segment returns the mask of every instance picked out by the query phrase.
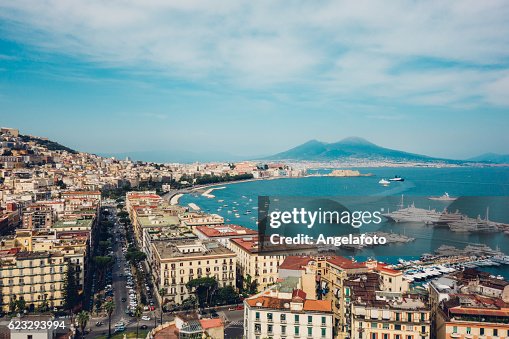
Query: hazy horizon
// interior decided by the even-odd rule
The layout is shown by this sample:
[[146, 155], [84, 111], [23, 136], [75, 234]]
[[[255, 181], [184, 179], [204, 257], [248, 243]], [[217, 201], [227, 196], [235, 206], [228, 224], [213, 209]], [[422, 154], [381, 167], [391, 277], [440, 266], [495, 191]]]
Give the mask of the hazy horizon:
[[421, 2], [300, 2], [292, 6], [268, 2], [222, 1], [213, 3], [198, 1], [159, 1], [115, 3], [96, 1], [81, 3], [53, 0], [41, 1], [0, 1], [0, 125], [19, 128], [22, 133], [46, 137], [78, 150], [93, 153], [149, 152], [169, 150], [197, 153], [222, 153], [247, 157], [269, 155], [287, 150], [312, 139], [333, 143], [349, 136], [359, 136], [383, 147], [436, 157], [466, 159], [485, 153], [509, 154], [509, 3], [503, 1]]

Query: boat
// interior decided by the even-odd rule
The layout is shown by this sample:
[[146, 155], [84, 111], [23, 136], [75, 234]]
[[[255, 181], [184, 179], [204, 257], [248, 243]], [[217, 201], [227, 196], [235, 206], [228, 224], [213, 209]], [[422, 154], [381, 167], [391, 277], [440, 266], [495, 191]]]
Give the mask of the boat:
[[401, 222], [416, 223], [423, 223], [429, 225], [438, 222], [442, 214], [433, 209], [426, 209], [418, 208], [412, 203], [411, 205], [405, 208], [400, 208], [399, 210], [381, 215], [389, 220], [397, 223]]
[[389, 185], [390, 183], [390, 181], [385, 180], [387, 179], [382, 178], [378, 183], [384, 185]]
[[481, 219], [480, 217], [476, 218], [469, 218], [465, 218], [465, 219], [449, 223], [449, 229], [454, 232], [463, 233], [490, 233], [499, 231], [497, 224], [487, 219]]
[[390, 178], [389, 181], [392, 181], [403, 182], [405, 179], [401, 177], [397, 176], [393, 177], [395, 178]]
[[458, 198], [454, 197], [451, 197], [446, 191], [442, 196], [436, 197], [431, 197], [427, 198], [430, 200], [441, 201], [454, 201]]

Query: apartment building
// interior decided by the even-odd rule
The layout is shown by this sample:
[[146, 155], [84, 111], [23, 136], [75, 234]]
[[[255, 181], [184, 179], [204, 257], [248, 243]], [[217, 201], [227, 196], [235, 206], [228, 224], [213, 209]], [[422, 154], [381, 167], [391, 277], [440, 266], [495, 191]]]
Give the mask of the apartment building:
[[275, 283], [278, 277], [278, 268], [285, 258], [285, 254], [264, 255], [259, 252], [258, 236], [253, 236], [249, 237], [235, 238], [230, 239], [230, 244], [229, 248], [236, 254], [238, 261], [238, 275], [245, 279], [248, 275], [251, 279], [251, 282], [256, 282], [258, 285], [258, 289], [261, 290]]
[[205, 277], [211, 277], [216, 279], [219, 287], [231, 286], [235, 286], [236, 278], [236, 267], [237, 263], [235, 253], [214, 241], [210, 241], [194, 239], [182, 239], [178, 240], [162, 241], [152, 243], [152, 273], [158, 290], [164, 289], [163, 299], [171, 303], [180, 304], [193, 293], [187, 289], [186, 284], [193, 279]]
[[436, 320], [436, 331], [438, 339], [488, 339], [509, 338], [509, 305], [499, 298], [485, 297], [474, 294], [454, 294], [449, 296], [449, 299], [442, 302], [437, 313]]
[[284, 288], [277, 285], [269, 289], [244, 301], [244, 338], [249, 339], [274, 338], [284, 338], [288, 339], [297, 338], [333, 338], [333, 318], [331, 301], [321, 300], [307, 299], [306, 293], [300, 289]]
[[210, 240], [214, 240], [220, 243], [224, 246], [228, 248], [230, 247], [230, 239], [236, 238], [240, 238], [248, 236], [253, 236], [257, 235], [257, 231], [238, 225], [232, 224], [223, 224], [219, 225], [197, 226], [193, 228], [193, 232], [201, 239]]
[[3, 311], [8, 312], [13, 301], [20, 300], [24, 300], [29, 310], [32, 311], [45, 304], [49, 307], [61, 307], [64, 303], [64, 282], [67, 272], [67, 263], [64, 257], [61, 253], [53, 252], [26, 252], [15, 249], [4, 251], [0, 251], [0, 271], [1, 307]]
[[352, 339], [426, 339], [430, 338], [431, 321], [429, 307], [423, 300], [416, 296], [404, 295], [394, 292], [383, 292], [381, 291], [366, 298], [360, 298], [352, 302], [351, 307], [351, 316], [350, 331]]

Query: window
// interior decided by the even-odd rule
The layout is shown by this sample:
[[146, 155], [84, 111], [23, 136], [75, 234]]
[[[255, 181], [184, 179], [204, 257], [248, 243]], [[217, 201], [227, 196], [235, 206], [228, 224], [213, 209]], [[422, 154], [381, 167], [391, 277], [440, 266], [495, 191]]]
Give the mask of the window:
[[401, 339], [401, 335], [397, 334], [396, 336], [395, 334], [395, 339]]
[[255, 332], [257, 333], [261, 332], [261, 324], [255, 324]]
[[389, 335], [385, 333], [383, 335], [383, 339], [389, 339]]
[[260, 313], [258, 312], [257, 311], [255, 315], [256, 319], [256, 320], [260, 320]]
[[485, 329], [484, 328], [480, 328], [480, 334], [481, 336], [485, 335]]
[[471, 327], [467, 327], [466, 329], [466, 333], [469, 334], [471, 334]]
[[377, 334], [376, 333], [372, 333], [371, 335], [371, 339], [377, 339]]
[[286, 326], [281, 326], [281, 333], [284, 335], [286, 335]]
[[376, 329], [377, 327], [377, 323], [371, 323], [371, 327], [372, 329]]
[[326, 328], [321, 328], [321, 336], [324, 337], [326, 336]]
[[493, 329], [493, 335], [494, 337], [498, 337], [498, 329]]
[[294, 320], [295, 323], [299, 323], [299, 315], [295, 315]]
[[[394, 329], [397, 330], [401, 330], [401, 325], [400, 324], [396, 324], [395, 326], [394, 324]], [[397, 339], [401, 339], [399, 338], [394, 338]]]
[[267, 331], [270, 335], [273, 331], [273, 325], [269, 324], [267, 327]]
[[400, 321], [400, 313], [395, 313], [396, 321]]
[[383, 323], [383, 329], [389, 329], [389, 324], [387, 323]]
[[412, 321], [412, 313], [407, 313], [407, 321], [410, 322]]
[[457, 326], [453, 326], [453, 333], [458, 333], [457, 330], [458, 332], [458, 327]]
[[313, 327], [309, 327], [307, 328], [308, 330], [308, 337], [312, 337], [312, 331], [313, 333], [312, 328]]
[[270, 322], [274, 321], [273, 320], [273, 314], [271, 313], [267, 313], [267, 320]]
[[299, 335], [299, 326], [295, 326], [294, 331], [295, 331], [295, 335]]
[[286, 322], [286, 314], [281, 314], [280, 317], [281, 322]]
[[312, 319], [313, 317], [312, 316], [308, 316], [308, 323], [312, 323], [313, 322]]
[[322, 326], [325, 326], [326, 324], [326, 317], [321, 316], [323, 317], [321, 317], [321, 322]]
[[421, 313], [420, 315], [420, 319], [421, 321], [425, 321], [425, 313]]

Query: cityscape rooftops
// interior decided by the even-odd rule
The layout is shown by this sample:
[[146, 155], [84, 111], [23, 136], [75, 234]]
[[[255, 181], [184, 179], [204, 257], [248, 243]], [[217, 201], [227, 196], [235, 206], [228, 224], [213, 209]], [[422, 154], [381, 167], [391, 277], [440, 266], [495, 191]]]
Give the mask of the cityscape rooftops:
[[226, 224], [222, 225], [196, 226], [195, 230], [209, 238], [222, 237], [228, 237], [243, 236], [256, 235], [257, 231], [252, 230], [242, 226], [233, 224]]
[[214, 241], [191, 239], [177, 239], [179, 240], [167, 241], [161, 241], [153, 242], [153, 245], [161, 260], [177, 258], [186, 258], [210, 256], [236, 256], [233, 252]]

